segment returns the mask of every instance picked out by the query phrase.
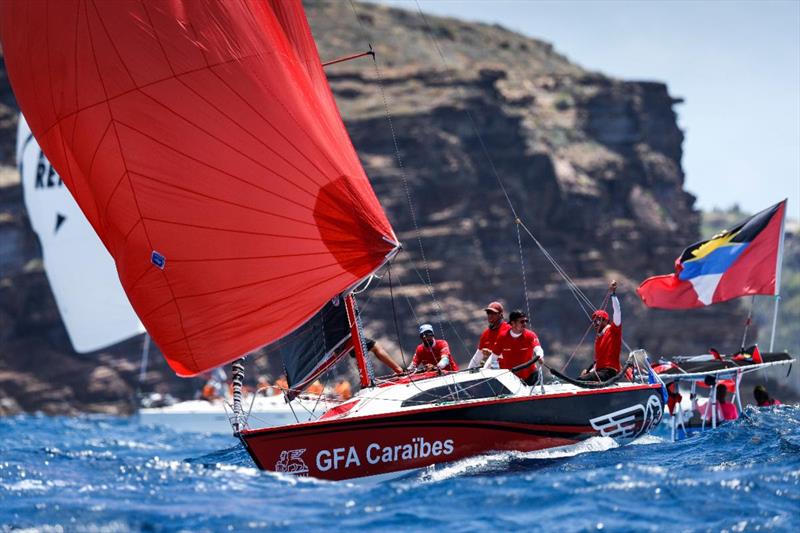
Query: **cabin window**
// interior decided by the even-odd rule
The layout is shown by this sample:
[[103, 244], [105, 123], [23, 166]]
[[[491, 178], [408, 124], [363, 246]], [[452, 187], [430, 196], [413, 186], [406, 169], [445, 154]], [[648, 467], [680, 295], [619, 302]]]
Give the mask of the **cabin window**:
[[510, 394], [510, 391], [501, 383], [496, 379], [480, 379], [476, 380], [463, 382], [433, 388], [419, 393], [403, 402], [401, 407], [439, 403], [455, 402], [461, 400], [488, 398]]

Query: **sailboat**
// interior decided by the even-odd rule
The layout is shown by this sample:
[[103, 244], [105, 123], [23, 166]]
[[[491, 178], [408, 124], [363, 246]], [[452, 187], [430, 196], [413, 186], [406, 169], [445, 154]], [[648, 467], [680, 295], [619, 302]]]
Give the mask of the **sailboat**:
[[[128, 302], [119, 281], [111, 258], [32, 135], [24, 116], [20, 115], [17, 133], [17, 160], [25, 205], [31, 225], [41, 244], [45, 273], [54, 296], [61, 317], [73, 348], [78, 353], [92, 352], [144, 333], [144, 328]], [[92, 291], [85, 287], [86, 280], [91, 280]]]
[[[646, 433], [660, 421], [663, 409], [662, 388], [641, 351], [628, 358], [634, 379], [590, 388], [564, 383], [527, 385], [511, 371], [487, 369], [416, 374], [381, 380], [374, 376], [366, 351], [356, 293], [397, 255], [401, 245], [363, 170], [339, 114], [300, 1], [230, 2], [203, 1], [86, 3], [77, 0], [45, 2], [46, 8], [27, 2], [0, 3], [0, 34], [11, 84], [31, 129], [115, 262], [121, 283], [139, 317], [177, 375], [190, 376], [233, 362], [234, 430], [259, 468], [335, 480], [403, 472], [496, 450], [528, 451], [571, 444], [600, 434], [625, 442]], [[244, 355], [266, 345], [277, 346], [293, 374], [289, 396], [297, 395], [311, 378], [353, 351], [363, 388], [353, 398], [333, 407], [317, 420], [274, 428], [249, 428], [241, 398]]]

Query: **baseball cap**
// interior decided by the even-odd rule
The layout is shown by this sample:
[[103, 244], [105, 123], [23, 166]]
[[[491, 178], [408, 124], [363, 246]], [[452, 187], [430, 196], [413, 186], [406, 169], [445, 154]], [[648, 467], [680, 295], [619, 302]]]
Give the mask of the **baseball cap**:
[[501, 303], [500, 303], [496, 301], [489, 303], [485, 309], [484, 307], [484, 311], [490, 311], [502, 314], [504, 313], [504, 309]]

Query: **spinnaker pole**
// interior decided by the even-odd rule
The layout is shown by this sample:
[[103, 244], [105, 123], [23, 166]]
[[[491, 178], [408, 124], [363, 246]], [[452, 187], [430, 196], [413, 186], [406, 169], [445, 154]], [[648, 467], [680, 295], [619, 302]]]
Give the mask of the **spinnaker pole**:
[[360, 383], [362, 388], [370, 386], [374, 380], [374, 376], [371, 364], [366, 355], [366, 348], [362, 333], [362, 329], [355, 300], [352, 294], [348, 294], [345, 298], [345, 305], [351, 331], [351, 336], [360, 377]]
[[339, 58], [326, 62], [322, 63], [322, 66], [325, 67], [347, 61], [363, 57], [370, 56], [375, 57], [375, 53], [372, 48], [371, 43], [369, 46], [369, 50], [364, 52], [351, 55]]
[[780, 302], [780, 291], [782, 264], [784, 249], [784, 233], [786, 214], [785, 206], [781, 223], [779, 243], [777, 258], [776, 273], [774, 302], [773, 321], [771, 334], [769, 351], [772, 352], [774, 347], [774, 342], [776, 330], [779, 302]]

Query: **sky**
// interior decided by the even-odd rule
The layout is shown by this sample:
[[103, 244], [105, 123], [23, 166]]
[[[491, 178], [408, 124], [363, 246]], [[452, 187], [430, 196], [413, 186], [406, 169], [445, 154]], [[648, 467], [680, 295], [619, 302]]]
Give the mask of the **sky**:
[[[425, 13], [501, 25], [512, 30], [553, 43], [555, 49], [583, 67], [622, 79], [666, 82], [672, 95], [686, 100], [675, 108], [685, 134], [683, 167], [686, 174], [685, 188], [697, 197], [697, 207], [706, 210], [738, 205], [746, 212], [754, 213], [788, 197], [788, 216], [800, 220], [800, 0], [733, 1], [645, 0], [610, 1], [596, 0], [419, 0], [419, 5]], [[379, 0], [384, 4], [416, 11], [416, 0]]]

